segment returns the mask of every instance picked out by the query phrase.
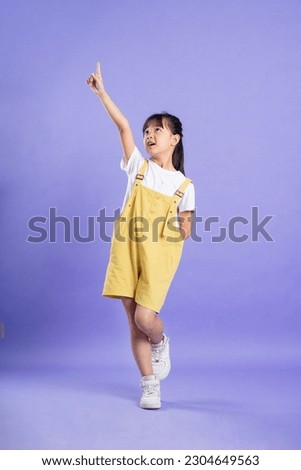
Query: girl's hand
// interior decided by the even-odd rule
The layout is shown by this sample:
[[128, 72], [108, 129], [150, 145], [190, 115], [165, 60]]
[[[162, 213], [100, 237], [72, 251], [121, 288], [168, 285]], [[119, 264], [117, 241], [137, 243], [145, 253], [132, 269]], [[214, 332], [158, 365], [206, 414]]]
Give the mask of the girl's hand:
[[89, 85], [93, 92], [99, 96], [103, 95], [105, 92], [103, 81], [101, 74], [100, 66], [100, 62], [97, 62], [96, 69], [96, 74], [92, 73], [90, 76], [85, 82]]

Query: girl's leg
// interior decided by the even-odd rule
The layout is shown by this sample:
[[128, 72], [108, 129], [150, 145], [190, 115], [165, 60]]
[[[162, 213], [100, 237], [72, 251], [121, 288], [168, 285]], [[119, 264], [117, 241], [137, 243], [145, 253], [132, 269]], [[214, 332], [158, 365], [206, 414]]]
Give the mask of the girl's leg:
[[122, 302], [127, 314], [128, 319], [130, 328], [130, 335], [132, 352], [138, 367], [142, 376], [152, 375], [153, 373], [151, 357], [151, 346], [148, 338], [146, 334], [139, 329], [135, 322], [135, 313], [137, 304], [133, 298], [127, 297], [123, 297]]
[[145, 333], [152, 343], [158, 343], [162, 340], [163, 336], [163, 323], [160, 317], [154, 311], [142, 306], [137, 304], [135, 312], [135, 322], [139, 329]]
[[152, 375], [153, 373], [151, 354], [152, 356], [151, 346], [149, 339], [154, 343], [158, 343], [162, 340], [163, 332], [163, 325], [162, 321], [155, 312], [136, 303], [134, 299], [129, 297], [123, 297], [122, 302], [127, 314], [130, 327], [132, 352], [142, 376]]

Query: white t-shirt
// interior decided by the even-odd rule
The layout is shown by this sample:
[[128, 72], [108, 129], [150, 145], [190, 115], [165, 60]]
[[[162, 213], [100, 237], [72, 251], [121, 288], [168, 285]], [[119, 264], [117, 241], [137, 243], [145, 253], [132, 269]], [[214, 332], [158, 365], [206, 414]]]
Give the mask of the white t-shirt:
[[[141, 182], [144, 186], [172, 197], [176, 191], [186, 179], [185, 175], [180, 171], [173, 171], [162, 168], [150, 158], [147, 168], [145, 172], [144, 178]], [[137, 148], [136, 146], [127, 163], [125, 162], [124, 158], [121, 159], [120, 166], [128, 175], [128, 183], [121, 211], [123, 210], [130, 195], [135, 179], [136, 175], [141, 167], [145, 159]], [[182, 198], [180, 200], [178, 206], [180, 212], [185, 211], [195, 211], [195, 191], [193, 183], [190, 183], [187, 187]]]

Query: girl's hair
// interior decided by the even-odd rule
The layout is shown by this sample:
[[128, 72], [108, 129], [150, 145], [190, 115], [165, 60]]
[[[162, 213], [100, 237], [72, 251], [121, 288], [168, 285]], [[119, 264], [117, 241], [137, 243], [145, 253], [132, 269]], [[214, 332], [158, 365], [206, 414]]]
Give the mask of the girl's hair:
[[163, 127], [163, 120], [165, 120], [168, 127], [174, 136], [177, 134], [181, 137], [178, 143], [175, 147], [172, 157], [172, 162], [175, 169], [182, 172], [185, 176], [184, 165], [184, 150], [182, 140], [183, 136], [182, 125], [181, 121], [175, 116], [170, 114], [166, 112], [154, 114], [147, 118], [143, 126], [143, 134], [151, 122], [155, 122], [158, 126]]

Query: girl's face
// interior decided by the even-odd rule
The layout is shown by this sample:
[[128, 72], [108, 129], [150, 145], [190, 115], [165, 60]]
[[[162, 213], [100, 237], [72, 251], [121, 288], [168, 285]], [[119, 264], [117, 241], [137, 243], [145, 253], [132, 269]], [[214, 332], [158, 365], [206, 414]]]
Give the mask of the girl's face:
[[178, 142], [180, 137], [177, 135], [173, 135], [166, 123], [163, 119], [163, 127], [154, 121], [149, 123], [149, 126], [145, 129], [144, 134], [144, 145], [146, 150], [151, 157], [159, 155], [162, 156], [172, 154], [175, 146]]

